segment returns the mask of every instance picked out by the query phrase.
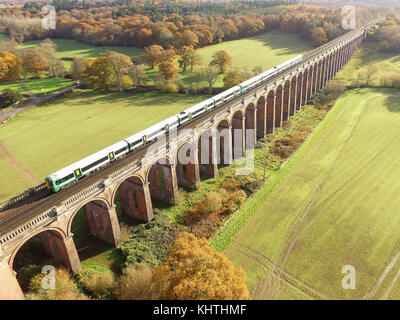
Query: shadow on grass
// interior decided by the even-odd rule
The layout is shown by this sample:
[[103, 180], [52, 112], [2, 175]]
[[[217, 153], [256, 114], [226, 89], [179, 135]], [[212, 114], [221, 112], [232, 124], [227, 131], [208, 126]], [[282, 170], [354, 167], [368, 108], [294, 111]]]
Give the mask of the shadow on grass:
[[388, 91], [388, 93], [390, 93], [386, 98], [384, 102], [384, 106], [391, 112], [400, 112], [400, 91], [398, 90], [393, 90], [395, 89]]

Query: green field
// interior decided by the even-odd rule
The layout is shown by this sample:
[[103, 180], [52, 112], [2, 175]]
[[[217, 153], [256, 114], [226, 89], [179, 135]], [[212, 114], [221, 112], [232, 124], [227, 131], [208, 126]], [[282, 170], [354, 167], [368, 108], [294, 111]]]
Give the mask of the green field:
[[41, 107], [37, 107], [18, 116], [5, 125], [0, 126], [0, 181], [8, 181], [13, 183], [0, 183], [0, 201], [7, 199], [42, 181], [49, 174], [135, 133], [147, 127], [181, 111], [207, 98], [206, 96], [170, 95], [152, 93], [137, 95], [110, 93], [98, 93], [79, 91], [70, 96]]
[[[73, 83], [73, 80], [69, 79], [59, 78], [45, 78], [37, 79], [31, 78], [24, 81], [26, 87], [34, 94], [47, 93], [69, 85]], [[27, 94], [18, 81], [9, 81], [11, 82], [1, 83], [0, 81], [0, 91], [3, 91], [5, 89], [11, 89], [19, 92], [22, 94]]]
[[[141, 62], [141, 53], [143, 49], [137, 47], [109, 46], [96, 46], [77, 41], [78, 40], [62, 39], [51, 39], [56, 43], [57, 47], [57, 53], [60, 58], [64, 59], [68, 59], [70, 61], [64, 61], [65, 66], [68, 67], [72, 66], [72, 58], [94, 58], [98, 57], [100, 53], [108, 51], [114, 51], [125, 54], [129, 56], [136, 62]], [[33, 41], [28, 41], [17, 47], [20, 48], [28, 48], [36, 46], [40, 44], [41, 40], [37, 40]]]
[[[397, 237], [400, 229], [399, 199], [400, 186], [399, 182], [400, 172], [398, 161], [400, 154], [400, 91], [387, 89], [363, 89], [350, 91], [343, 95], [325, 119], [281, 172], [286, 178], [267, 199], [261, 198], [261, 207], [237, 235], [226, 251], [228, 257], [247, 272], [248, 280], [254, 298], [269, 299], [332, 298], [347, 299], [380, 298], [400, 298], [400, 283], [396, 282], [400, 265], [400, 244]], [[356, 290], [345, 290], [341, 288], [342, 267], [350, 264], [356, 268]]]
[[[355, 85], [359, 72], [364, 78], [370, 65], [376, 66], [377, 70], [373, 75], [371, 81], [371, 86], [381, 86], [381, 78], [386, 78], [392, 76], [398, 76], [400, 73], [400, 56], [395, 54], [391, 54], [375, 52], [375, 44], [371, 43], [366, 43], [358, 50], [357, 50], [351, 59], [335, 77], [335, 81], [339, 81], [344, 83], [347, 85]], [[363, 83], [363, 79], [361, 79], [361, 83]]]
[[257, 66], [261, 66], [266, 70], [282, 63], [300, 54], [304, 54], [312, 49], [311, 43], [306, 42], [295, 35], [274, 31], [269, 32], [250, 38], [230, 41], [215, 45], [202, 48], [197, 50], [202, 59], [202, 64], [207, 65], [211, 60], [213, 55], [216, 51], [223, 50], [227, 51], [232, 56], [232, 66], [252, 71]]

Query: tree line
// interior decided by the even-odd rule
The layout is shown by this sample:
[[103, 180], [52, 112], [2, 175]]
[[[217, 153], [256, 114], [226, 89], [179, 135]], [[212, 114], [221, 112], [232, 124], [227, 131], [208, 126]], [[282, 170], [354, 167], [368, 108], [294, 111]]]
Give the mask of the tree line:
[[[161, 14], [162, 3], [158, 4], [147, 4], [147, 6], [156, 6], [154, 10], [145, 10], [146, 5], [139, 6], [135, 0], [134, 5], [126, 6], [120, 5], [97, 7], [62, 9], [57, 13], [57, 30], [44, 30], [41, 25], [42, 12], [35, 10], [33, 5], [25, 10], [18, 8], [6, 8], [0, 9], [0, 25], [13, 41], [20, 43], [27, 40], [34, 40], [48, 38], [55, 38], [74, 39], [94, 45], [116, 45], [146, 47], [152, 45], [159, 45], [166, 49], [171, 48], [179, 50], [184, 46], [191, 45], [196, 48], [231, 40], [249, 37], [273, 30], [277, 30], [299, 34], [303, 39], [312, 40], [316, 46], [333, 39], [345, 32], [341, 27], [342, 15], [339, 9], [300, 5], [276, 6], [268, 12], [258, 14], [238, 11], [238, 13], [230, 14], [225, 16], [211, 12], [206, 16], [184, 12], [181, 14], [165, 11]], [[230, 2], [229, 6], [236, 6], [240, 8], [245, 5], [241, 2]], [[194, 4], [179, 4], [179, 6], [189, 6]], [[143, 8], [135, 11], [134, 8]]]

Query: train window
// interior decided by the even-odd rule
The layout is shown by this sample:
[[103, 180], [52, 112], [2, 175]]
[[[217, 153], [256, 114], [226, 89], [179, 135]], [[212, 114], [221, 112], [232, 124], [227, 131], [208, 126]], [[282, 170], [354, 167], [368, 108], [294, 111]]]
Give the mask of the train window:
[[59, 185], [73, 178], [74, 178], [74, 174], [71, 174], [63, 178], [56, 181], [56, 185]]
[[126, 152], [126, 149], [128, 148], [124, 147], [120, 149], [115, 152], [116, 155], [118, 155], [124, 152], [125, 150]]
[[82, 171], [85, 172], [89, 170], [94, 167], [95, 167], [104, 162], [109, 160], [108, 156], [107, 156], [103, 158], [102, 158], [91, 164], [83, 168]]
[[140, 140], [135, 141], [132, 145], [132, 147], [134, 147], [140, 144], [141, 142], [142, 144], [142, 139]]

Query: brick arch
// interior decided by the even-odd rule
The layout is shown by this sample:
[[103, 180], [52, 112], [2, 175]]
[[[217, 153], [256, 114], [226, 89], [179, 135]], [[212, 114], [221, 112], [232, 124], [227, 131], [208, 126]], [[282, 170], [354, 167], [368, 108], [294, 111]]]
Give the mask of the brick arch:
[[296, 105], [297, 95], [296, 96], [297, 90], [297, 74], [290, 79], [290, 84], [289, 101], [288, 105], [289, 111], [289, 116], [293, 116], [295, 113], [296, 109]]
[[254, 143], [255, 145], [256, 137], [256, 132], [257, 128], [256, 119], [256, 108], [254, 104], [255, 103], [250, 103], [245, 109], [245, 143], [246, 149], [252, 147], [250, 146]]
[[320, 72], [319, 83], [318, 90], [321, 90], [324, 86], [325, 76], [326, 66], [326, 57], [323, 57], [321, 61], [321, 67]]
[[113, 191], [112, 196], [112, 204], [115, 205], [115, 200], [118, 190], [121, 204], [122, 211], [127, 215], [130, 216], [136, 220], [147, 222], [152, 220], [154, 216], [153, 214], [153, 210], [149, 192], [148, 184], [146, 184], [144, 178], [141, 176], [136, 174], [132, 174], [125, 177], [116, 185]]
[[289, 119], [290, 109], [290, 104], [289, 106], [290, 98], [291, 84], [291, 80], [286, 80], [283, 85], [283, 94], [282, 113], [282, 121], [286, 121]]
[[267, 134], [269, 134], [273, 133], [275, 126], [275, 90], [272, 90], [268, 92], [267, 97]]
[[302, 94], [303, 76], [303, 72], [299, 72], [296, 77], [296, 95], [295, 108], [294, 112], [296, 112], [296, 110], [300, 110], [302, 105]]
[[11, 270], [15, 270], [13, 268], [15, 258], [22, 247], [34, 237], [47, 232], [51, 232], [55, 235], [57, 235], [60, 239], [64, 239], [66, 236], [65, 231], [59, 228], [44, 228], [46, 229], [38, 230], [33, 233], [28, 237], [24, 239], [20, 242], [18, 244], [15, 248], [13, 248], [12, 252], [8, 261], [9, 266]]
[[257, 104], [257, 139], [259, 139], [264, 138], [266, 131], [266, 100], [265, 96], [262, 96], [258, 99]]
[[72, 236], [71, 229], [72, 223], [75, 217], [81, 209], [91, 202], [95, 202], [95, 201], [104, 203], [106, 208], [108, 209], [112, 207], [112, 206], [108, 201], [107, 199], [101, 197], [97, 197], [95, 198], [86, 200], [81, 204], [80, 204], [78, 208], [74, 210], [72, 214], [70, 215], [68, 219], [67, 228], [66, 233], [67, 231], [67, 236]]
[[276, 90], [275, 93], [275, 98], [276, 96], [275, 103], [275, 127], [280, 127], [282, 123], [282, 119], [283, 113], [282, 114], [283, 96], [283, 86], [281, 85], [279, 85]]
[[309, 70], [307, 67], [303, 72], [302, 90], [302, 95], [301, 104], [302, 106], [306, 105], [308, 98], [308, 86]]
[[213, 177], [217, 176], [217, 165], [216, 153], [214, 152], [215, 138], [215, 131], [211, 129], [207, 129], [200, 132], [200, 134], [194, 139], [197, 141], [197, 145], [199, 165], [199, 169], [200, 173], [206, 176]]
[[217, 155], [217, 163], [221, 165], [228, 165], [232, 163], [232, 144], [231, 140], [232, 138], [230, 128], [230, 123], [228, 119], [223, 119], [218, 123], [216, 133], [217, 141], [216, 139]]
[[197, 189], [199, 185], [200, 180], [198, 166], [198, 155], [197, 148], [193, 142], [194, 141], [187, 141], [178, 145], [177, 151], [174, 158], [174, 162], [176, 167], [177, 183], [182, 186], [192, 189]]
[[174, 205], [176, 201], [177, 191], [177, 186], [176, 175], [174, 171], [174, 167], [173, 163], [169, 157], [165, 156], [153, 162], [149, 167], [146, 174], [146, 180], [149, 184], [150, 194], [151, 198], [152, 198]]
[[239, 110], [234, 113], [233, 114], [231, 119], [232, 133], [232, 147], [233, 159], [241, 158], [244, 154], [245, 147], [244, 144], [245, 143], [244, 138], [244, 126], [243, 122], [244, 118], [244, 112], [243, 110]]
[[85, 216], [87, 224], [91, 233], [98, 238], [111, 244], [116, 246], [121, 242], [120, 233], [120, 229], [117, 216], [116, 215], [115, 207], [110, 204], [106, 199], [98, 197], [86, 201], [77, 208], [69, 218], [67, 228], [68, 236], [73, 236], [71, 229], [73, 221], [76, 216], [82, 208], [85, 212]]
[[313, 96], [314, 94], [314, 85], [316, 77], [317, 64], [315, 63], [309, 67], [308, 92], [307, 96], [309, 101]]
[[321, 68], [321, 60], [320, 60], [316, 62], [315, 67], [313, 83], [313, 95], [314, 95], [318, 92], [320, 84]]

